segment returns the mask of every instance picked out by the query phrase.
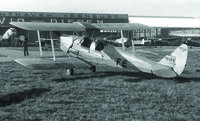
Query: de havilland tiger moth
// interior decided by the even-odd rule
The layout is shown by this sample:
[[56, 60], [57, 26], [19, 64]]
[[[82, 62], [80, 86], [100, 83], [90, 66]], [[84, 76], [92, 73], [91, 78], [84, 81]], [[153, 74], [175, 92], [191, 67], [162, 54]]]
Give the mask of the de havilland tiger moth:
[[[124, 68], [128, 70], [132, 70], [147, 73], [153, 74], [159, 77], [166, 78], [171, 78], [176, 77], [182, 74], [184, 70], [186, 65], [188, 52], [188, 48], [186, 44], [183, 44], [180, 46], [173, 52], [169, 55], [167, 55], [162, 59], [158, 62], [153, 61], [149, 59], [139, 56], [129, 52], [127, 52], [120, 48], [117, 48], [109, 44], [106, 44], [102, 42], [92, 41], [91, 42], [91, 38], [87, 38], [82, 36], [76, 35], [60, 35], [60, 49], [65, 52], [68, 56], [64, 58], [58, 57], [56, 58], [55, 54], [54, 45], [52, 37], [52, 32], [59, 31], [85, 32], [86, 30], [86, 25], [79, 23], [47, 23], [25, 22], [11, 22], [10, 24], [16, 27], [27, 30], [32, 31], [37, 31], [41, 58], [33, 58], [15, 59], [16, 62], [25, 66], [30, 67], [34, 69], [56, 69], [65, 68], [67, 73], [70, 75], [74, 73], [74, 69], [83, 68], [89, 68], [93, 72], [97, 71], [96, 70], [95, 64], [106, 64], [109, 66], [119, 67]], [[124, 42], [123, 31], [132, 31], [138, 29], [149, 29], [150, 27], [141, 24], [133, 23], [90, 23], [90, 27], [94, 27], [95, 29], [111, 31], [117, 31], [121, 32], [122, 47], [124, 47]], [[43, 58], [41, 46], [40, 35], [39, 31], [49, 31], [51, 38], [52, 54], [53, 58]]]

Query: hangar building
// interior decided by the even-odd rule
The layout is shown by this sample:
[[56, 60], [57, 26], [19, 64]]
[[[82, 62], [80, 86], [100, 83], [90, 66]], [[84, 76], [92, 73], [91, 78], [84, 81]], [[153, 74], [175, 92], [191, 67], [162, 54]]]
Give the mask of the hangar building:
[[129, 22], [132, 23], [138, 23], [146, 25], [151, 27], [153, 28], [149, 31], [144, 31], [139, 33], [139, 32], [135, 34], [135, 37], [138, 38], [144, 37], [145, 38], [170, 38], [168, 39], [179, 38], [200, 38], [200, 19], [198, 19], [191, 17], [174, 17], [156, 16], [129, 16]]
[[[135, 39], [139, 39], [143, 38], [152, 39], [157, 38], [174, 39], [181, 38], [179, 39], [186, 38], [194, 38], [199, 40], [200, 38], [200, 20], [192, 17], [176, 17], [154, 16], [130, 16], [127, 14], [107, 14], [85, 13], [66, 13], [44, 12], [26, 12], [6, 11], [0, 11], [0, 36], [2, 36], [6, 30], [12, 27], [9, 23], [14, 21], [21, 22], [41, 22], [64, 23], [81, 22], [96, 23], [138, 23], [146, 25], [152, 27], [152, 29], [144, 30], [135, 30], [133, 34]], [[19, 28], [15, 28], [17, 29], [17, 34], [14, 40], [10, 39], [9, 41], [2, 41], [0, 42], [0, 46], [18, 46], [19, 40], [19, 36], [24, 35], [22, 36], [27, 36], [29, 43], [33, 43], [37, 40], [37, 36], [36, 32], [29, 31], [23, 30]], [[45, 38], [47, 37], [48, 38], [45, 33], [41, 33], [41, 37]]]

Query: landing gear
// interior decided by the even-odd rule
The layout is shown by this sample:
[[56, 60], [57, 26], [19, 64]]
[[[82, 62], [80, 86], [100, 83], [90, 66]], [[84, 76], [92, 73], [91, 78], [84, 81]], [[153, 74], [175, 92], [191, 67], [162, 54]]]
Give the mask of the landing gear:
[[92, 66], [89, 68], [92, 72], [96, 72], [96, 66]]
[[68, 75], [73, 75], [74, 73], [74, 69], [72, 67], [71, 69], [66, 69], [65, 71], [67, 76]]

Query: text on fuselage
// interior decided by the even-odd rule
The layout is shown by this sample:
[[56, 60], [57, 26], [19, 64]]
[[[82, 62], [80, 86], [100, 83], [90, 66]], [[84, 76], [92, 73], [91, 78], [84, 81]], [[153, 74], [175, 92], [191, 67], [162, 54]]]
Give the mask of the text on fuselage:
[[116, 65], [121, 65], [123, 67], [127, 67], [127, 62], [129, 61], [125, 60], [121, 59], [122, 58], [117, 58], [116, 63]]

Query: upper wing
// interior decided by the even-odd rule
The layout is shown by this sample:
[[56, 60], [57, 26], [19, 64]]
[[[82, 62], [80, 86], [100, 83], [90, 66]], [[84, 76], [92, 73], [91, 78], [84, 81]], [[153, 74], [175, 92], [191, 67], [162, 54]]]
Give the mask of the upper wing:
[[10, 22], [11, 25], [18, 27], [22, 29], [36, 31], [85, 31], [85, 26], [81, 25], [83, 24], [75, 23], [43, 23], [39, 22], [41, 23], [37, 22]]
[[50, 23], [28, 22], [11, 22], [10, 24], [17, 27], [27, 30], [37, 31], [85, 31], [86, 27], [88, 29], [92, 29], [109, 30], [113, 31], [130, 30], [142, 30], [151, 29], [151, 27], [142, 24], [136, 23], [77, 23], [79, 22], [71, 23]]
[[38, 70], [54, 69], [71, 68], [88, 68], [92, 66], [93, 65], [87, 62], [74, 57], [66, 57], [64, 58], [56, 58], [56, 59], [55, 63], [52, 58], [32, 58], [16, 59], [15, 61], [20, 64], [33, 69]]
[[105, 30], [114, 31], [129, 30], [144, 30], [151, 29], [151, 27], [141, 24], [137, 23], [91, 23], [93, 24], [89, 23], [82, 23], [86, 28], [95, 29]]

